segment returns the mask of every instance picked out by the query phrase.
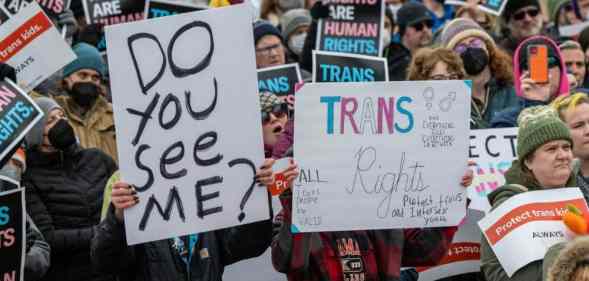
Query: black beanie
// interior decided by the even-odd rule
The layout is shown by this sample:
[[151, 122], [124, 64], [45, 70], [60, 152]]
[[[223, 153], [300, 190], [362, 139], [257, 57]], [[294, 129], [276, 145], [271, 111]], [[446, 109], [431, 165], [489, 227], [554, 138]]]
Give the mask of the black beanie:
[[268, 35], [274, 35], [278, 37], [282, 42], [284, 40], [283, 39], [280, 31], [269, 22], [263, 20], [259, 20], [254, 23], [254, 46], [258, 44], [257, 43], [263, 36]]
[[502, 16], [507, 22], [508, 22], [513, 14], [518, 10], [527, 6], [534, 6], [540, 9], [540, 6], [538, 0], [508, 0], [508, 1], [503, 11]]

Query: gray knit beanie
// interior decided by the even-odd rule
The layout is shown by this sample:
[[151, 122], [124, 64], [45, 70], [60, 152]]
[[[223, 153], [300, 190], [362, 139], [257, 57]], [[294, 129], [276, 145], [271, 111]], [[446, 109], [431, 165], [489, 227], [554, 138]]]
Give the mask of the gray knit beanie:
[[289, 35], [293, 32], [299, 27], [305, 25], [311, 25], [311, 18], [309, 10], [304, 9], [293, 9], [282, 15], [281, 20], [281, 27], [282, 35], [285, 41], [289, 41], [288, 40]]
[[40, 97], [33, 100], [37, 104], [44, 114], [41, 120], [34, 126], [30, 130], [25, 137], [25, 140], [28, 147], [31, 148], [42, 144], [43, 140], [43, 132], [49, 113], [54, 109], [58, 108], [63, 110], [62, 107], [57, 104], [53, 99], [45, 97]]
[[495, 42], [489, 34], [475, 22], [473, 20], [464, 18], [457, 18], [447, 23], [445, 27], [442, 32], [441, 39], [443, 46], [449, 49], [454, 49], [459, 42], [466, 38], [471, 37], [477, 37], [484, 41], [488, 48], [496, 46]]

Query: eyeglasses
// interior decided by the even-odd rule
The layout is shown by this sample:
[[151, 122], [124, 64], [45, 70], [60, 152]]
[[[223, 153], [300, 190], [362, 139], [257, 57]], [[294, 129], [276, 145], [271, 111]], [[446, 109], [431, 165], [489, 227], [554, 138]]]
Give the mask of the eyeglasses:
[[276, 118], [280, 119], [281, 118], [285, 117], [288, 113], [288, 106], [285, 102], [280, 104], [275, 105], [268, 111], [262, 111], [262, 124], [267, 124], [271, 119], [271, 114]]
[[468, 43], [461, 43], [457, 45], [454, 47], [454, 51], [460, 54], [464, 53], [469, 47], [474, 48], [482, 48], [485, 46], [485, 42], [481, 39], [479, 38], [475, 38]]
[[525, 10], [515, 13], [513, 16], [513, 18], [518, 21], [522, 20], [525, 18], [526, 14], [532, 18], [534, 18], [539, 14], [539, 10], [537, 9], [527, 9], [529, 10]]
[[444, 74], [433, 75], [429, 77], [429, 80], [456, 80], [460, 79], [459, 75], [455, 73], [450, 73], [452, 74], [448, 74], [444, 75]]
[[431, 30], [433, 26], [433, 21], [429, 20], [425, 20], [427, 21], [424, 21], [417, 23], [413, 25], [410, 25], [418, 32], [420, 32], [426, 27]]
[[263, 48], [255, 49], [256, 53], [260, 53], [262, 55], [270, 55], [271, 52], [275, 50], [277, 50], [282, 47], [282, 44], [278, 43], [279, 44], [274, 44]]

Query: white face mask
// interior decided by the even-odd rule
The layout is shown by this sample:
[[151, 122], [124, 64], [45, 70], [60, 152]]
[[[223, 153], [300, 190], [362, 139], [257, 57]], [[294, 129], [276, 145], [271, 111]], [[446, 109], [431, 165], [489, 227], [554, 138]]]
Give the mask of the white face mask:
[[293, 35], [290, 39], [288, 45], [290, 50], [295, 54], [298, 56], [300, 56], [302, 52], [307, 33], [299, 33], [301, 34]]
[[390, 45], [391, 41], [391, 33], [387, 30], [385, 29], [383, 34], [382, 39], [383, 48], [387, 48]]

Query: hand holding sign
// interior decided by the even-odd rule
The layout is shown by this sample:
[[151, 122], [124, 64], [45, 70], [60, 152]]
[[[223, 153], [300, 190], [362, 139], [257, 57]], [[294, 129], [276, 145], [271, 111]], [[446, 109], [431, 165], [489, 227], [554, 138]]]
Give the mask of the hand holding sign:
[[298, 177], [299, 173], [298, 167], [292, 159], [284, 158], [276, 163], [274, 170], [275, 170], [273, 182], [269, 186], [269, 190], [272, 196], [276, 196], [287, 190], [291, 188], [294, 180]]

